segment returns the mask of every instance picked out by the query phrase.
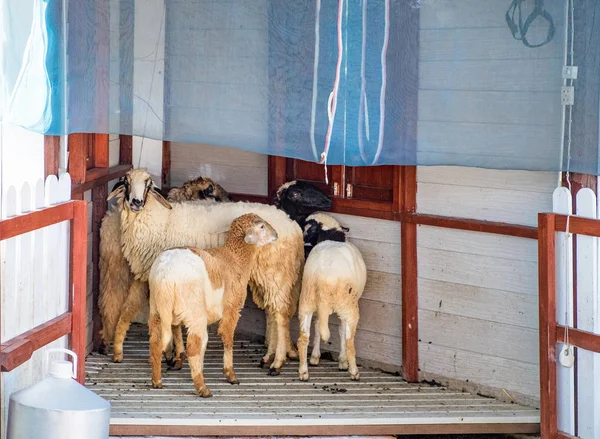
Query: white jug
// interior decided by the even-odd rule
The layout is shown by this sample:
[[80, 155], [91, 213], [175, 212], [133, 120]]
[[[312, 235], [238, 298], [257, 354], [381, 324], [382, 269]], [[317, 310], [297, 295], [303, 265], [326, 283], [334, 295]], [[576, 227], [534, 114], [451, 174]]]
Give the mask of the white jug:
[[7, 439], [107, 439], [109, 435], [110, 411], [110, 403], [82, 385], [75, 381], [77, 368], [77, 354], [67, 349], [56, 348], [47, 350], [45, 365], [47, 365], [49, 354], [53, 352], [63, 352], [73, 356], [74, 362], [55, 360], [50, 363], [49, 376], [36, 384], [14, 393], [10, 397], [7, 427]]

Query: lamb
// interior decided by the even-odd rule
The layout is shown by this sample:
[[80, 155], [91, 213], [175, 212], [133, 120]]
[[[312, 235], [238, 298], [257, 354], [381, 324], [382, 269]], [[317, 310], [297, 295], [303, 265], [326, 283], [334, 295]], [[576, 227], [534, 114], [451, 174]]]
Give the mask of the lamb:
[[181, 324], [188, 328], [187, 351], [192, 377], [196, 391], [203, 397], [213, 396], [205, 383], [203, 371], [203, 362], [208, 339], [207, 325], [220, 321], [218, 332], [224, 344], [223, 373], [230, 384], [239, 384], [233, 366], [233, 344], [234, 334], [246, 296], [246, 287], [257, 258], [259, 248], [277, 240], [277, 233], [273, 227], [259, 216], [251, 213], [240, 216], [234, 220], [224, 246], [204, 250], [189, 247], [167, 250], [159, 254], [152, 265], [149, 275], [150, 299], [150, 361], [152, 368], [152, 388], [162, 388], [161, 375], [161, 355], [172, 339], [171, 328]]
[[124, 198], [121, 213], [122, 241], [123, 253], [130, 266], [135, 278], [122, 308], [116, 328], [112, 361], [121, 362], [123, 357], [122, 345], [132, 317], [138, 312], [139, 306], [144, 300], [144, 286], [152, 264], [160, 252], [171, 248], [184, 246], [203, 248], [214, 247], [223, 243], [226, 232], [234, 218], [246, 213], [255, 213], [270, 223], [277, 231], [279, 238], [273, 245], [262, 247], [258, 252], [258, 262], [252, 270], [249, 283], [253, 290], [259, 291], [265, 308], [276, 323], [276, 347], [272, 342], [263, 360], [266, 364], [274, 357], [268, 374], [278, 375], [287, 355], [291, 358], [297, 358], [297, 354], [291, 341], [289, 323], [296, 310], [300, 290], [301, 272], [304, 264], [302, 231], [298, 224], [289, 219], [285, 213], [272, 206], [256, 203], [217, 203], [210, 205], [203, 205], [193, 202], [171, 204], [161, 196], [147, 172], [141, 168], [128, 171], [124, 184], [111, 193], [109, 198], [117, 196]]
[[[99, 348], [99, 353], [106, 354], [109, 344], [113, 341], [115, 329], [121, 308], [127, 295], [132, 280], [132, 276], [127, 262], [124, 257], [121, 247], [120, 207], [118, 203], [110, 208], [103, 218], [100, 230], [99, 263], [100, 280], [99, 285], [99, 307], [102, 324], [102, 328], [100, 332], [103, 342]], [[181, 188], [176, 187], [171, 189], [168, 194], [168, 201], [179, 202], [203, 199], [219, 201], [232, 201], [227, 191], [210, 179], [205, 177], [197, 177], [197, 178], [186, 181]], [[118, 189], [124, 182], [118, 181], [111, 191]]]
[[360, 380], [359, 372], [357, 367], [354, 341], [359, 315], [358, 301], [364, 290], [367, 277], [367, 270], [361, 253], [353, 244], [347, 241], [345, 234], [350, 230], [343, 227], [333, 218], [325, 214], [318, 213], [307, 217], [304, 231], [305, 241], [316, 244], [310, 246], [304, 269], [298, 315], [300, 326], [300, 335], [298, 341], [298, 350], [300, 359], [299, 372], [299, 379], [306, 382], [309, 378], [307, 362], [307, 351], [310, 335], [310, 329], [313, 313], [317, 313], [315, 324], [315, 337], [310, 364], [317, 365], [320, 359], [320, 340], [328, 341], [330, 334], [328, 324], [329, 315], [335, 312], [340, 319], [340, 352], [338, 360], [339, 370], [348, 370], [352, 380]]
[[[288, 216], [299, 224], [302, 229], [304, 226], [306, 217], [316, 212], [330, 210], [332, 206], [332, 199], [311, 183], [299, 180], [294, 180], [285, 183], [279, 187], [273, 200], [273, 204], [288, 214]], [[265, 346], [269, 346], [271, 335], [274, 331], [274, 327], [267, 311], [266, 317]], [[260, 298], [253, 297], [255, 303], [262, 308], [259, 302]]]

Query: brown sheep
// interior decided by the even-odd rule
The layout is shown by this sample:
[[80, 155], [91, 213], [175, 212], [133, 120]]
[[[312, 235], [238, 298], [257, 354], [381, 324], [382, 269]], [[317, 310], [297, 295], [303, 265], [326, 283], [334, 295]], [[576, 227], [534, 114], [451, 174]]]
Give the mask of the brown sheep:
[[[130, 268], [123, 254], [121, 246], [120, 201], [107, 212], [102, 221], [100, 232], [99, 263], [100, 282], [99, 289], [99, 307], [102, 324], [101, 334], [102, 343], [99, 349], [100, 353], [106, 354], [109, 344], [113, 341], [115, 330], [120, 313], [133, 279]], [[175, 187], [170, 190], [167, 197], [172, 202], [180, 202], [206, 199], [217, 201], [232, 201], [226, 190], [209, 178], [199, 176], [186, 182], [180, 187]], [[138, 313], [137, 320], [147, 313], [147, 303]], [[123, 184], [120, 180], [113, 188], [113, 191]]]
[[218, 332], [224, 344], [223, 373], [229, 383], [238, 384], [233, 365], [233, 346], [234, 334], [246, 296], [246, 289], [252, 269], [256, 263], [259, 248], [277, 240], [277, 231], [258, 215], [250, 213], [241, 216], [232, 221], [224, 246], [205, 249], [186, 247], [167, 250], [159, 254], [152, 265], [148, 279], [150, 291], [150, 361], [152, 368], [152, 388], [162, 388], [161, 371], [161, 355], [169, 345], [172, 337], [171, 329], [177, 325], [183, 324], [188, 328], [187, 351], [195, 390], [203, 397], [213, 396], [205, 383], [203, 371], [204, 356], [208, 340], [207, 325], [220, 321]]

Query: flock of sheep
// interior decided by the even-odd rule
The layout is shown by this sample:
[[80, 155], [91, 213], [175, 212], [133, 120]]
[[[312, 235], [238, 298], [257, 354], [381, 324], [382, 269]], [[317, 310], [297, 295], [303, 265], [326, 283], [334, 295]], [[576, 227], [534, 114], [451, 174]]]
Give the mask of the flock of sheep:
[[[133, 169], [115, 185], [108, 198], [117, 200], [103, 219], [100, 234], [100, 311], [104, 354], [112, 341], [114, 363], [123, 360], [123, 343], [131, 322], [147, 312], [150, 340], [150, 363], [152, 367], [152, 387], [161, 388], [161, 362], [164, 355], [170, 368], [180, 369], [187, 355], [195, 388], [202, 397], [212, 396], [204, 381], [203, 361], [208, 339], [207, 326], [219, 322], [218, 332], [224, 345], [223, 372], [229, 383], [238, 383], [233, 365], [233, 342], [234, 334], [248, 290], [257, 305], [266, 312], [265, 344], [268, 349], [260, 365], [269, 365], [269, 375], [277, 375], [287, 358], [300, 358], [299, 378], [308, 381], [307, 352], [312, 318], [315, 313], [315, 339], [309, 363], [317, 365], [320, 357], [320, 341], [329, 339], [328, 318], [334, 312], [341, 318], [339, 370], [348, 370], [352, 380], [360, 379], [355, 356], [354, 338], [359, 317], [358, 301], [365, 288], [367, 272], [363, 258], [358, 249], [346, 239], [347, 228], [343, 227], [332, 217], [321, 212], [331, 209], [331, 200], [311, 184], [298, 181], [288, 182], [279, 188], [273, 206], [259, 203], [233, 202], [225, 190], [208, 178], [199, 177], [171, 190], [165, 198], [144, 169]], [[297, 311], [300, 327], [297, 352], [290, 335], [290, 321]], [[182, 325], [187, 329], [187, 341], [184, 347]]]

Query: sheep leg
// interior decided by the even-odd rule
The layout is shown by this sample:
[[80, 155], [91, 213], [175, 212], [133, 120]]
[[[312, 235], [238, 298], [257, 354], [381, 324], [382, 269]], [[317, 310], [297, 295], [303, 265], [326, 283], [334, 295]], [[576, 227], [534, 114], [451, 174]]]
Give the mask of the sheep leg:
[[178, 325], [172, 325], [173, 342], [174, 346], [175, 355], [167, 359], [168, 370], [181, 370], [186, 357], [184, 344], [183, 341], [182, 324]]
[[[188, 359], [191, 371], [194, 387], [201, 397], [211, 397], [212, 395], [211, 391], [206, 386], [203, 372], [204, 358], [208, 341], [208, 332], [206, 328], [206, 320], [204, 319], [204, 328], [200, 327], [199, 335], [191, 330], [188, 333], [187, 347]], [[197, 322], [201, 325], [197, 325], [201, 327], [202, 322]]]
[[161, 369], [162, 352], [163, 350], [162, 342], [161, 323], [159, 314], [153, 314], [149, 319], [150, 347], [150, 362], [152, 370], [152, 387], [158, 389], [162, 388]]
[[269, 326], [267, 326], [267, 330], [270, 334], [270, 342], [267, 349], [267, 352], [261, 360], [260, 365], [261, 368], [266, 365], [270, 364], [274, 361], [276, 348], [277, 346], [275, 341], [277, 340], [277, 326], [274, 318], [271, 314]]
[[239, 312], [229, 310], [225, 312], [219, 326], [218, 333], [221, 337], [224, 346], [223, 367], [223, 373], [229, 383], [234, 384], [239, 384], [239, 381], [236, 376], [233, 365], [233, 352], [234, 332], [240, 316]]
[[265, 336], [264, 346], [268, 348], [270, 341], [271, 332], [272, 320], [270, 317], [270, 314], [268, 310], [265, 310], [265, 319], [266, 323]]
[[289, 330], [288, 329], [285, 333], [286, 341], [286, 347], [287, 345], [286, 351], [287, 357], [291, 359], [297, 359], [298, 357], [298, 353], [295, 346], [294, 345], [291, 338], [291, 334]]
[[143, 303], [146, 299], [146, 289], [144, 283], [138, 280], [134, 280], [130, 287], [129, 293], [124, 303], [120, 313], [115, 332], [113, 351], [113, 362], [120, 363], [123, 358], [123, 344], [128, 330], [133, 319], [139, 311]]
[[343, 321], [342, 321], [339, 327], [340, 345], [340, 352], [338, 358], [338, 366], [339, 370], [348, 370], [348, 362], [346, 350], [345, 333], [346, 335], [346, 326]]
[[275, 352], [275, 358], [270, 367], [269, 374], [273, 376], [279, 375], [281, 368], [285, 362], [287, 357], [287, 345], [285, 331], [289, 332], [289, 318], [283, 315], [281, 312], [277, 311], [275, 315], [276, 320], [277, 344]]
[[315, 366], [319, 364], [321, 354], [320, 350], [321, 344], [321, 340], [319, 328], [319, 318], [317, 317], [314, 324], [315, 333], [315, 337], [313, 343], [313, 347], [311, 355], [309, 362], [311, 365]]
[[355, 315], [347, 319], [343, 319], [341, 323], [344, 331], [340, 330], [340, 334], [344, 333], [344, 337], [342, 339], [342, 344], [345, 344], [348, 363], [348, 370], [352, 380], [357, 381], [361, 378], [357, 366], [356, 362], [355, 341], [355, 337], [358, 320], [358, 306]]
[[298, 351], [300, 364], [299, 367], [299, 379], [302, 381], [308, 381], [309, 377], [307, 359], [308, 346], [310, 338], [310, 329], [313, 313], [299, 313], [300, 329], [300, 335], [298, 339]]

